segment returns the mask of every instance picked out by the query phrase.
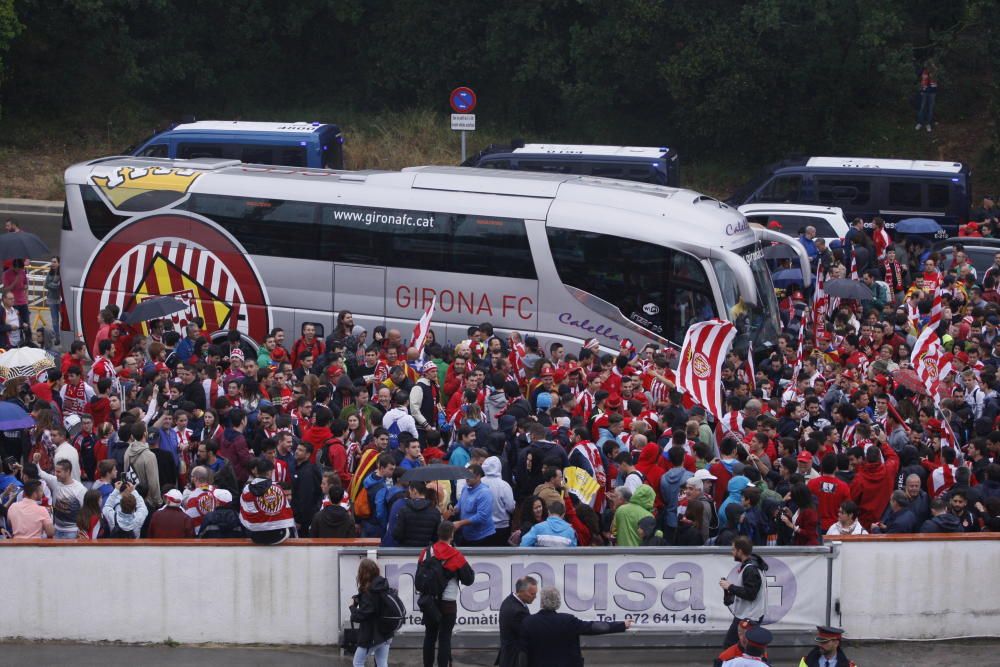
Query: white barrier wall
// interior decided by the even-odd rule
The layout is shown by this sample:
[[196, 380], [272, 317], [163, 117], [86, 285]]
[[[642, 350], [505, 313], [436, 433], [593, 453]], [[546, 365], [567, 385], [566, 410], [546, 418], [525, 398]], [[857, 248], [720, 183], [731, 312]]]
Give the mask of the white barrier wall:
[[5, 637], [91, 641], [104, 640], [136, 643], [172, 640], [184, 643], [241, 643], [336, 644], [339, 619], [338, 548], [329, 546], [193, 546], [90, 546], [54, 547], [0, 546], [0, 572], [4, 573], [3, 596], [8, 604], [0, 632]]
[[965, 637], [996, 637], [1000, 618], [1000, 606], [997, 602], [1000, 591], [1000, 539], [964, 540], [958, 541], [845, 541], [841, 546], [837, 565], [840, 572], [839, 588], [834, 581], [835, 599], [840, 601], [841, 624], [851, 639], [941, 639]]
[[[0, 629], [0, 637], [42, 640], [209, 643], [336, 644], [344, 607], [339, 584], [344, 577], [345, 592], [354, 586], [350, 563], [359, 561], [356, 547], [340, 559], [342, 547], [310, 541], [273, 547], [257, 547], [242, 543], [208, 544], [197, 542], [170, 545], [145, 543], [29, 546], [0, 541], [0, 565], [6, 609]], [[940, 639], [971, 636], [995, 637], [1000, 614], [995, 595], [1000, 591], [1000, 539], [916, 541], [845, 541], [837, 547], [833, 570], [832, 599], [840, 603], [840, 614], [831, 619], [846, 629], [851, 639]], [[680, 578], [660, 568], [639, 576], [632, 571], [658, 559], [651, 553], [649, 559], [635, 559], [627, 579], [612, 580], [613, 568], [607, 567], [609, 581], [596, 583], [603, 591], [627, 582], [626, 592], [632, 601], [672, 594]], [[678, 559], [703, 569], [729, 552], [720, 548], [720, 553], [662, 557], [665, 569]], [[704, 596], [707, 615], [720, 593], [705, 568]], [[507, 558], [545, 559], [545, 549], [509, 551]], [[600, 557], [600, 549], [580, 549], [592, 566]], [[826, 599], [825, 592], [810, 584], [799, 592]], [[826, 584], [823, 567], [807, 570]], [[467, 597], [474, 603], [487, 593], [471, 590]], [[566, 599], [595, 591], [578, 587]], [[396, 557], [389, 552], [382, 558], [390, 569]], [[459, 626], [455, 632], [466, 635], [475, 628]], [[829, 556], [817, 553], [814, 558], [825, 564]], [[649, 594], [636, 595], [636, 583]], [[825, 617], [801, 622], [825, 623]], [[510, 575], [499, 578], [507, 586]], [[769, 580], [769, 588], [782, 582]]]

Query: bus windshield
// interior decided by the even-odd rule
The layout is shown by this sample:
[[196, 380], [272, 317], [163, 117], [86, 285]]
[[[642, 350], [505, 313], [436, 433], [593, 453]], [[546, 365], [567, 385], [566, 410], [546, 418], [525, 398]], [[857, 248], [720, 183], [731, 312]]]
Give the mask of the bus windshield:
[[716, 259], [711, 260], [717, 276], [726, 310], [726, 317], [736, 325], [739, 334], [733, 346], [739, 349], [745, 349], [751, 340], [759, 350], [774, 345], [780, 330], [780, 324], [777, 302], [769, 270], [758, 243], [735, 250], [735, 252], [747, 261], [753, 274], [757, 295], [758, 305], [751, 305], [742, 298], [735, 276], [725, 263]]

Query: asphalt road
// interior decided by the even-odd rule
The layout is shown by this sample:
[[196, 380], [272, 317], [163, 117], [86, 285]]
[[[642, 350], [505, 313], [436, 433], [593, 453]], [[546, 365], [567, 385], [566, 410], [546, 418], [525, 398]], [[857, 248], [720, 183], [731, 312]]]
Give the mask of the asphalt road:
[[[126, 646], [114, 644], [20, 643], [0, 643], [0, 664], [18, 665], [29, 664], [69, 664], [75, 667], [133, 664], [149, 667], [177, 667], [188, 666], [237, 667], [268, 666], [276, 664], [303, 666], [347, 667], [352, 664], [349, 656], [340, 656], [336, 649], [295, 647], [272, 648], [256, 647], [251, 648], [168, 646]], [[848, 657], [859, 665], [872, 666], [938, 667], [942, 665], [984, 666], [996, 664], [1000, 642], [993, 640], [970, 640], [959, 642], [926, 642], [853, 645], [844, 646]], [[710, 665], [719, 651], [704, 649], [665, 649], [622, 650], [591, 650], [585, 652], [586, 664], [590, 667], [598, 666], [651, 665], [671, 666]], [[455, 651], [453, 667], [484, 667], [492, 665], [496, 654], [492, 651]], [[796, 666], [804, 650], [781, 647], [771, 653], [772, 664], [776, 666]], [[422, 659], [418, 650], [395, 650], [390, 653], [390, 665], [419, 665]]]

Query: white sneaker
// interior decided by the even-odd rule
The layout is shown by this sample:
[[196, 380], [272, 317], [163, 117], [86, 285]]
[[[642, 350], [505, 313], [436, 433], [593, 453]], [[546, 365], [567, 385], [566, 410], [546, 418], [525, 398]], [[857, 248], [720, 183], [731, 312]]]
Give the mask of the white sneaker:
[[926, 131], [929, 133], [932, 132], [932, 127], [929, 123], [926, 127]]
[[915, 127], [915, 130], [919, 130], [922, 129], [922, 124], [917, 123]]

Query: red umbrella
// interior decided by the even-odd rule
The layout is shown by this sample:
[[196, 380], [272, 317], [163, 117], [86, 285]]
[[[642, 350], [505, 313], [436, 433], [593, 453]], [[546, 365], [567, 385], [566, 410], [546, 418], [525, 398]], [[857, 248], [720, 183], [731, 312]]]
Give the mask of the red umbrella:
[[923, 395], [929, 395], [923, 382], [914, 370], [910, 369], [900, 369], [892, 373], [894, 381], [899, 385], [915, 393]]

